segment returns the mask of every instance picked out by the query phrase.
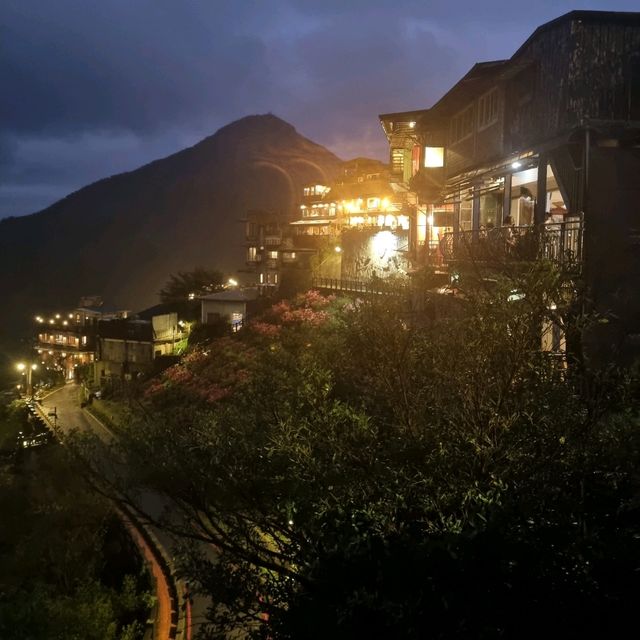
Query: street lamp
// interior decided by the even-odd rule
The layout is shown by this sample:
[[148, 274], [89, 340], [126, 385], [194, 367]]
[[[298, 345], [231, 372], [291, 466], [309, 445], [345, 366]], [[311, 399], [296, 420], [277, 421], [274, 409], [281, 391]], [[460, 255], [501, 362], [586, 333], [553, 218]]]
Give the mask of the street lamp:
[[19, 362], [16, 366], [17, 370], [19, 371], [24, 375], [26, 375], [26, 391], [27, 397], [33, 397], [32, 380], [32, 372], [37, 369], [37, 364], [33, 363], [29, 363]]

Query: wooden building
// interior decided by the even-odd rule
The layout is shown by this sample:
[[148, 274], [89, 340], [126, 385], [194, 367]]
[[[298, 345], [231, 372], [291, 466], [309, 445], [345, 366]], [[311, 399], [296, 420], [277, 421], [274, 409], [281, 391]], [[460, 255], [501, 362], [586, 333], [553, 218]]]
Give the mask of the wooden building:
[[[390, 145], [390, 160], [396, 179], [416, 194], [416, 230], [413, 234], [412, 255], [417, 262], [435, 261], [450, 266], [472, 259], [488, 261], [486, 238], [495, 238], [493, 258], [526, 259], [549, 258], [582, 274], [593, 309], [611, 318], [605, 337], [599, 341], [605, 350], [623, 350], [640, 336], [640, 297], [637, 293], [640, 269], [640, 13], [573, 11], [539, 27], [509, 59], [478, 63], [429, 109], [379, 116]], [[527, 252], [503, 251], [506, 235], [526, 239]]]

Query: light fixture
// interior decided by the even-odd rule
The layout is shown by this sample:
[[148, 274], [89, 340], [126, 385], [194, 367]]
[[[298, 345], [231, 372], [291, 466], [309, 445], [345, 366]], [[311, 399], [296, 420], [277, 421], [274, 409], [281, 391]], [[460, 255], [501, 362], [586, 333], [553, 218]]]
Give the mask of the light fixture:
[[233, 278], [229, 278], [227, 282], [228, 282], [228, 285], [233, 287], [238, 286], [238, 281]]
[[335, 252], [337, 253], [341, 253], [342, 249], [340, 246], [336, 246], [335, 248]]
[[518, 169], [522, 166], [521, 162], [517, 161], [513, 161], [515, 162], [511, 163], [511, 167], [514, 169]]

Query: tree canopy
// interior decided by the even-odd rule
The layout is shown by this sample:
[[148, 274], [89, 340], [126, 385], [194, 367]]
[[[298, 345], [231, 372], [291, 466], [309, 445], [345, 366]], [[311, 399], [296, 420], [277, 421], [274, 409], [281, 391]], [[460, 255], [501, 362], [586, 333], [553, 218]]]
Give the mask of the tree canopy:
[[[539, 267], [514, 279], [499, 280], [432, 301], [427, 293], [397, 284], [385, 295], [345, 301], [312, 292], [278, 304], [239, 335], [201, 346], [147, 389], [146, 416], [126, 429], [113, 454], [130, 469], [120, 488], [135, 502], [135, 488], [151, 489], [171, 501], [163, 525], [184, 541], [182, 561], [196, 588], [214, 601], [201, 637], [220, 638], [226, 630], [241, 627], [257, 638], [527, 638], [549, 633], [582, 638], [616, 634], [633, 620], [634, 604], [640, 592], [640, 497], [638, 407], [633, 379], [615, 372], [591, 371], [584, 362], [568, 371], [562, 359], [540, 350], [540, 328], [560, 322], [568, 304], [567, 283], [551, 269]], [[210, 562], [192, 541], [214, 544], [219, 551], [217, 562]]]
[[199, 296], [208, 294], [219, 290], [224, 282], [224, 277], [221, 271], [200, 267], [196, 267], [190, 271], [181, 271], [175, 274], [171, 274], [159, 294], [162, 303], [184, 303]]

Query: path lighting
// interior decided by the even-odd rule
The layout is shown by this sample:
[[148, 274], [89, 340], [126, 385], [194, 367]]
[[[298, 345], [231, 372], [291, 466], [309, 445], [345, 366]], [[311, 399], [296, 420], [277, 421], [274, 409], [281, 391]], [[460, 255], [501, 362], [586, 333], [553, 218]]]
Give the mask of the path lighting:
[[28, 363], [20, 362], [16, 364], [17, 370], [26, 376], [26, 393], [28, 397], [32, 397], [32, 372], [37, 369], [37, 364], [33, 363]]

